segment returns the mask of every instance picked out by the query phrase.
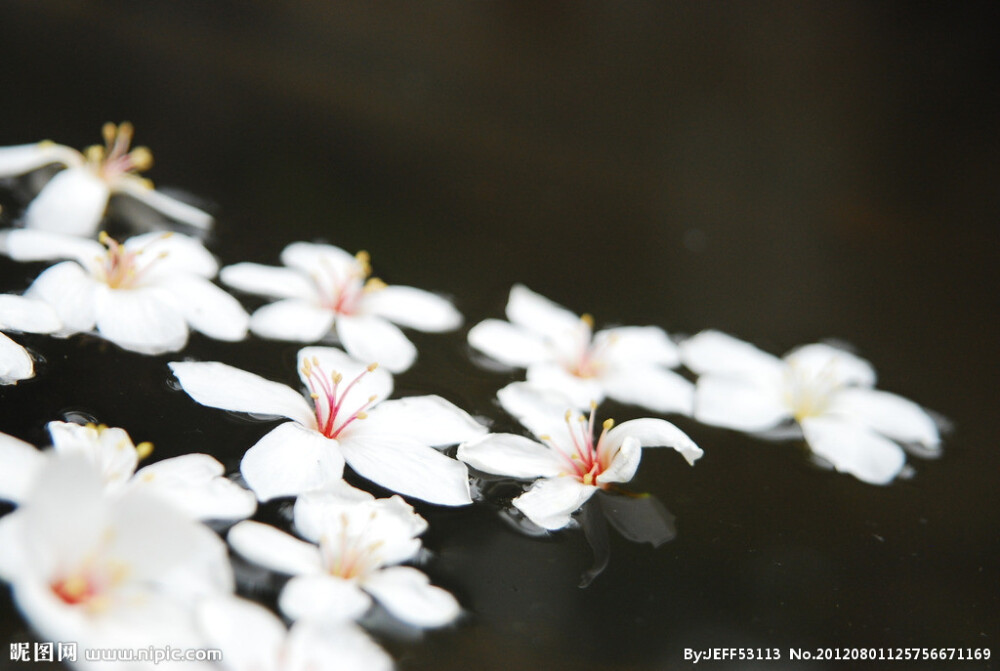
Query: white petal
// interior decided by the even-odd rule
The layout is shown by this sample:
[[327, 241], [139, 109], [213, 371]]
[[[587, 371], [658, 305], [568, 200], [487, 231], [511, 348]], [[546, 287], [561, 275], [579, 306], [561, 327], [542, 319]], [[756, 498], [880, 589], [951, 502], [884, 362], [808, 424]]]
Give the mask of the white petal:
[[83, 237], [89, 237], [95, 234], [104, 215], [110, 194], [107, 184], [100, 179], [86, 166], [69, 168], [55, 175], [42, 189], [26, 210], [24, 216], [25, 225], [30, 228]]
[[144, 272], [144, 283], [156, 283], [162, 278], [181, 273], [191, 274], [211, 279], [218, 273], [218, 262], [199, 240], [182, 234], [153, 231], [129, 238], [123, 244], [127, 251], [136, 252], [150, 259], [156, 258], [155, 262], [150, 262]]
[[334, 313], [311, 302], [295, 298], [282, 300], [260, 307], [251, 317], [250, 330], [259, 337], [297, 342], [315, 342], [324, 338], [333, 328], [335, 317]]
[[751, 381], [712, 375], [703, 375], [696, 384], [694, 417], [703, 423], [751, 432], [765, 431], [790, 418], [792, 414], [783, 403], [779, 390], [767, 384]]
[[392, 671], [394, 664], [392, 658], [356, 626], [322, 626], [309, 620], [295, 624], [289, 633], [285, 656], [286, 664], [282, 671]]
[[718, 331], [706, 330], [680, 343], [680, 351], [683, 362], [691, 370], [699, 374], [719, 374], [746, 378], [780, 377], [785, 364], [780, 359], [761, 350], [748, 343]]
[[207, 229], [213, 224], [213, 216], [193, 206], [159, 192], [149, 186], [145, 180], [128, 175], [124, 175], [115, 182], [113, 191], [127, 194], [151, 208], [172, 219], [200, 229]]
[[441, 588], [431, 585], [426, 575], [411, 567], [391, 567], [376, 572], [367, 577], [364, 582], [364, 588], [371, 594], [391, 613], [400, 620], [419, 627], [438, 627], [452, 622], [459, 614], [461, 610], [459, 604], [451, 594]]
[[176, 299], [173, 305], [183, 316], [192, 328], [213, 338], [229, 341], [239, 341], [246, 337], [249, 324], [249, 316], [238, 301], [233, 297], [206, 279], [192, 275], [178, 275], [160, 282], [159, 285], [167, 291]]
[[60, 333], [90, 332], [94, 327], [96, 322], [95, 296], [99, 286], [75, 261], [65, 261], [51, 267], [40, 274], [26, 292], [26, 297], [43, 301], [52, 306], [63, 325]]
[[77, 150], [50, 142], [35, 143], [4, 147], [0, 148], [0, 177], [6, 177], [24, 174], [49, 164], [59, 163], [69, 166], [77, 166], [82, 164], [83, 158]]
[[641, 459], [642, 450], [638, 440], [631, 436], [626, 436], [614, 456], [608, 467], [595, 479], [598, 484], [628, 482], [634, 477]]
[[792, 351], [784, 358], [787, 363], [799, 369], [801, 375], [806, 378], [825, 377], [839, 386], [848, 385], [870, 387], [875, 384], [876, 374], [870, 363], [843, 349], [820, 343], [803, 346]]
[[99, 289], [95, 295], [96, 327], [101, 336], [125, 349], [145, 354], [158, 354], [180, 350], [186, 345], [189, 333], [188, 326], [182, 314], [165, 300], [158, 289], [139, 289], [125, 290]]
[[606, 439], [608, 446], [613, 449], [624, 442], [628, 438], [636, 439], [641, 447], [665, 447], [672, 448], [679, 452], [689, 464], [693, 465], [695, 461], [703, 455], [703, 451], [682, 431], [671, 423], [664, 420], [651, 418], [644, 418], [627, 421], [609, 430]]
[[81, 455], [93, 464], [101, 475], [107, 491], [117, 490], [133, 476], [138, 462], [138, 454], [128, 433], [120, 428], [101, 428], [60, 421], [51, 421], [47, 425], [54, 451], [61, 456], [72, 454]]
[[314, 284], [298, 270], [245, 262], [225, 267], [219, 272], [220, 280], [228, 286], [247, 293], [276, 298], [300, 298], [312, 303], [318, 302], [318, 297]]
[[298, 539], [272, 526], [252, 521], [243, 521], [231, 528], [227, 536], [230, 546], [246, 559], [271, 570], [288, 575], [313, 574], [322, 573], [322, 567], [319, 548], [312, 544]]
[[599, 378], [608, 396], [619, 402], [636, 405], [661, 413], [678, 413], [689, 415], [693, 412], [694, 402], [694, 386], [691, 382], [674, 372], [654, 365], [633, 364], [611, 368]]
[[34, 376], [33, 362], [27, 350], [0, 332], [0, 384], [5, 385], [14, 384], [21, 380], [27, 379]]
[[606, 393], [602, 381], [598, 378], [577, 376], [570, 373], [563, 367], [557, 364], [543, 363], [531, 365], [527, 371], [527, 381], [534, 386], [554, 391], [567, 397], [575, 408], [588, 408], [592, 402], [600, 403], [605, 397]]
[[15, 511], [0, 517], [0, 578], [10, 583], [31, 571], [33, 564], [32, 552], [33, 548], [28, 548], [24, 541], [26, 534], [24, 526], [27, 522], [22, 511]]
[[323, 274], [332, 273], [341, 277], [360, 271], [360, 265], [356, 258], [341, 248], [332, 245], [301, 242], [294, 242], [285, 247], [281, 253], [281, 261], [285, 265], [303, 272], [307, 277], [317, 274]]
[[230, 520], [247, 518], [256, 510], [256, 498], [254, 494], [222, 476], [224, 472], [222, 464], [207, 454], [188, 454], [157, 462], [137, 471], [134, 481], [137, 485], [166, 501], [192, 518], [206, 520]]
[[72, 259], [86, 268], [92, 267], [96, 260], [106, 254], [106, 248], [95, 240], [42, 230], [22, 229], [5, 230], [0, 237], [2, 251], [14, 260], [27, 262], [34, 261]]
[[839, 471], [849, 473], [867, 483], [883, 485], [892, 481], [901, 470], [905, 462], [905, 455], [897, 444], [880, 436], [865, 426], [829, 417], [805, 418], [801, 423], [806, 441], [813, 452], [829, 462]]
[[506, 315], [511, 322], [534, 333], [562, 342], [567, 333], [574, 333], [579, 330], [581, 323], [580, 317], [561, 306], [520, 284], [516, 284], [511, 289], [506, 309]]
[[266, 669], [272, 664], [276, 664], [286, 637], [286, 629], [280, 619], [264, 607], [250, 601], [230, 596], [217, 596], [203, 601], [196, 606], [197, 622], [209, 646], [221, 650], [226, 668], [235, 671], [248, 671], [259, 665]]
[[552, 390], [540, 388], [530, 383], [514, 382], [501, 389], [497, 393], [498, 400], [503, 408], [536, 436], [569, 437], [565, 419], [566, 412], [579, 407], [568, 397]]
[[336, 326], [337, 334], [343, 344], [345, 350], [354, 358], [363, 361], [375, 362], [394, 373], [401, 373], [410, 368], [417, 356], [416, 348], [406, 337], [398, 327], [382, 318], [373, 316], [342, 316], [337, 319]]
[[511, 434], [489, 434], [477, 440], [461, 444], [458, 449], [457, 458], [471, 466], [483, 472], [525, 479], [531, 479], [539, 477], [553, 477], [564, 471], [564, 464], [552, 450], [544, 445], [524, 437]]
[[266, 435], [246, 452], [241, 462], [241, 472], [248, 485], [262, 502], [281, 496], [291, 496], [322, 487], [342, 477], [344, 461], [336, 441], [294, 422], [287, 422], [280, 425]]
[[308, 620], [326, 625], [342, 623], [356, 619], [363, 615], [371, 606], [371, 599], [361, 591], [356, 584], [331, 575], [321, 574], [300, 575], [289, 581], [283, 589], [279, 598], [279, 608], [291, 620]]
[[553, 530], [565, 527], [570, 522], [570, 515], [578, 509], [597, 491], [596, 487], [583, 484], [572, 477], [564, 476], [539, 480], [525, 493], [514, 499], [512, 503], [534, 523], [546, 529]]
[[440, 505], [458, 506], [471, 503], [467, 469], [464, 464], [448, 457], [418, 441], [398, 436], [365, 435], [356, 439], [352, 438], [341, 441], [341, 449], [345, 459], [354, 471], [366, 478], [390, 490]]
[[171, 362], [169, 366], [184, 390], [198, 403], [211, 407], [254, 414], [281, 416], [291, 419], [309, 428], [316, 427], [315, 414], [302, 395], [286, 385], [271, 381], [249, 372], [218, 362]]
[[342, 508], [359, 503], [375, 501], [375, 497], [370, 493], [352, 486], [345, 481], [339, 480], [328, 484], [323, 489], [304, 492], [296, 498], [293, 511], [295, 529], [302, 537], [317, 543], [325, 531], [328, 520], [331, 515], [336, 516]]
[[603, 353], [603, 358], [616, 364], [631, 363], [642, 363], [655, 364], [672, 368], [680, 365], [680, 354], [678, 348], [663, 329], [653, 326], [644, 326], [640, 327], [620, 327], [607, 329], [597, 332], [594, 337], [594, 347]]
[[389, 286], [365, 294], [362, 299], [362, 308], [365, 313], [380, 316], [402, 326], [428, 332], [441, 332], [454, 330], [462, 324], [463, 318], [451, 302], [435, 294], [416, 288], [405, 286]]
[[27, 495], [34, 483], [38, 473], [45, 463], [45, 456], [31, 444], [0, 432], [0, 499], [18, 503]]
[[375, 433], [407, 436], [422, 443], [438, 447], [455, 444], [487, 434], [487, 429], [476, 421], [467, 413], [438, 395], [409, 397], [381, 402], [370, 411], [367, 419], [352, 426], [349, 430], [352, 435], [359, 433]]
[[53, 333], [61, 328], [61, 323], [52, 307], [41, 301], [9, 294], [1, 294], [0, 299], [0, 329], [34, 333]]
[[[306, 359], [320, 368], [328, 377], [336, 372], [344, 376], [338, 391], [341, 400], [347, 399], [345, 408], [359, 407], [375, 396], [375, 403], [391, 395], [393, 390], [393, 376], [380, 366], [372, 371], [366, 370], [372, 362], [358, 361], [341, 350], [331, 347], [312, 346], [303, 348], [297, 354], [298, 371], [304, 386], [310, 386], [310, 380], [303, 372]], [[344, 390], [354, 379], [358, 380], [345, 395]]]
[[552, 360], [553, 354], [546, 342], [537, 334], [505, 321], [494, 319], [487, 319], [474, 326], [468, 333], [468, 341], [473, 347], [503, 364], [515, 367], [526, 367], [534, 363]]
[[917, 404], [897, 395], [882, 391], [857, 388], [847, 388], [835, 394], [827, 411], [828, 414], [840, 416], [859, 422], [892, 439], [904, 442], [918, 443], [926, 447], [937, 447], [940, 443], [940, 436], [935, 422], [932, 417]]

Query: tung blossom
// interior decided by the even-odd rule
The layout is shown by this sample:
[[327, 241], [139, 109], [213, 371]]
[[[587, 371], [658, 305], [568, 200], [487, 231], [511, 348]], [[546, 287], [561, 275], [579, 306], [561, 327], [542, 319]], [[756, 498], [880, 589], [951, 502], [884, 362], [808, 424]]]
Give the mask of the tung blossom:
[[562, 395], [535, 388], [529, 383], [513, 383], [497, 392], [501, 405], [537, 437], [537, 441], [513, 434], [490, 434], [480, 439], [460, 444], [457, 457], [476, 469], [488, 473], [535, 481], [531, 488], [513, 501], [513, 505], [534, 523], [550, 531], [569, 525], [571, 514], [578, 509], [597, 491], [632, 479], [638, 467], [643, 447], [664, 446], [676, 449], [691, 465], [704, 453], [691, 439], [674, 425], [664, 420], [649, 418], [631, 420], [615, 426], [612, 419], [604, 421], [595, 442], [595, 403], [588, 418], [576, 411], [575, 405]]
[[368, 253], [360, 252], [354, 256], [333, 245], [296, 242], [284, 248], [280, 257], [286, 267], [275, 267], [251, 263], [241, 263], [223, 268], [219, 276], [223, 283], [238, 290], [279, 300], [259, 308], [251, 317], [250, 330], [259, 337], [300, 342], [316, 342], [333, 333], [347, 352], [359, 360], [377, 361], [394, 374], [410, 369], [416, 357], [416, 348], [404, 335], [399, 326], [430, 332], [450, 331], [461, 325], [462, 317], [450, 302], [432, 293], [408, 286], [390, 286], [372, 276]]
[[527, 369], [527, 380], [536, 386], [556, 391], [567, 396], [577, 408], [585, 408], [592, 401], [600, 402], [606, 397], [659, 412], [691, 413], [693, 384], [669, 369], [681, 363], [676, 346], [662, 329], [653, 326], [608, 328], [594, 332], [594, 320], [588, 315], [578, 316], [522, 285], [513, 285], [506, 308], [508, 320], [486, 319], [469, 330], [468, 341], [473, 347], [503, 364]]
[[871, 484], [887, 484], [899, 474], [905, 463], [905, 454], [898, 443], [915, 444], [931, 450], [939, 449], [940, 438], [935, 421], [918, 405], [897, 395], [874, 389], [876, 374], [870, 363], [846, 351], [824, 344], [811, 344], [796, 349], [780, 359], [749, 344], [717, 331], [704, 331], [681, 344], [685, 364], [699, 375], [696, 392], [695, 418], [705, 423], [750, 432], [765, 432], [793, 421], [799, 425], [811, 451], [840, 470]]
[[[62, 325], [54, 310], [44, 302], [4, 293], [0, 298], [0, 330], [37, 333], [53, 333], [59, 330]], [[30, 354], [21, 346], [0, 332], [0, 385], [15, 384], [21, 380], [34, 377], [34, 365]]]
[[187, 343], [190, 327], [216, 339], [235, 341], [245, 338], [249, 318], [238, 301], [210, 281], [218, 271], [217, 261], [197, 240], [180, 234], [154, 232], [131, 237], [122, 244], [104, 234], [99, 241], [32, 230], [7, 230], [0, 239], [0, 249], [14, 260], [25, 261], [67, 259], [43, 271], [25, 293], [26, 297], [50, 304], [63, 324], [57, 335], [94, 331], [123, 348], [145, 354], [158, 354], [182, 349]]
[[191, 518], [206, 520], [234, 520], [249, 517], [256, 510], [256, 500], [253, 494], [224, 477], [224, 467], [218, 460], [206, 454], [188, 454], [159, 461], [136, 471], [138, 463], [152, 452], [153, 446], [148, 441], [135, 445], [125, 430], [92, 424], [84, 425], [53, 420], [48, 426], [53, 448], [51, 453], [41, 452], [28, 443], [0, 433], [0, 498], [18, 503], [23, 500], [52, 456], [79, 455], [87, 460], [98, 470], [108, 495], [120, 495], [133, 489], [139, 489], [165, 502]]
[[295, 528], [308, 542], [302, 541], [273, 527], [252, 521], [242, 522], [231, 528], [228, 537], [230, 545], [243, 556], [272, 570], [294, 576], [279, 595], [279, 607], [290, 619], [334, 623], [357, 619], [369, 609], [372, 597], [400, 620], [419, 627], [436, 627], [451, 623], [458, 615], [461, 607], [448, 592], [430, 584], [426, 576], [415, 568], [398, 565], [414, 558], [422, 546], [418, 536], [426, 530], [427, 522], [397, 495], [387, 499], [378, 499], [343, 482], [326, 490], [307, 493], [297, 499], [294, 510]]
[[393, 491], [443, 505], [471, 504], [466, 466], [433, 448], [455, 444], [487, 432], [471, 416], [439, 396], [419, 396], [385, 401], [392, 391], [393, 377], [374, 364], [365, 366], [334, 347], [306, 347], [298, 353], [300, 379], [308, 392], [306, 397], [287, 386], [219, 362], [174, 362], [169, 365], [183, 388], [199, 404], [234, 411], [293, 419], [276, 427], [247, 451], [240, 466], [243, 477], [261, 501], [318, 489], [341, 479], [345, 461], [358, 474]]
[[200, 228], [208, 228], [213, 218], [203, 211], [155, 191], [149, 181], [137, 175], [152, 166], [152, 155], [146, 147], [130, 148], [133, 132], [132, 124], [126, 122], [119, 125], [107, 123], [102, 128], [105, 146], [91, 146], [81, 153], [69, 147], [46, 141], [40, 143], [0, 148], [0, 177], [20, 175], [50, 164], [62, 164], [66, 168], [55, 175], [34, 198], [24, 213], [24, 222], [27, 227], [75, 236], [89, 237], [95, 234], [106, 210], [110, 196], [114, 194], [125, 194], [140, 201], [169, 218]]

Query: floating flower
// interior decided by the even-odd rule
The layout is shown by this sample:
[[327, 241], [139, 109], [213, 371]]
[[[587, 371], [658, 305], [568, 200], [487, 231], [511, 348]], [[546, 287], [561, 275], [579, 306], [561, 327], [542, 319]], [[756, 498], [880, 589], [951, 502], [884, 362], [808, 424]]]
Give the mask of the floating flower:
[[231, 529], [228, 537], [230, 545], [248, 559], [272, 570], [294, 576], [279, 596], [279, 608], [291, 619], [333, 623], [357, 618], [369, 608], [372, 596], [398, 619], [418, 627], [438, 627], [453, 621], [460, 612], [459, 605], [448, 592], [430, 584], [426, 576], [415, 568], [398, 565], [413, 558], [422, 547], [418, 537], [427, 527], [426, 521], [398, 496], [379, 500], [344, 483], [329, 490], [305, 494], [297, 499], [294, 511], [296, 530], [310, 542], [301, 541], [273, 527], [255, 522], [241, 522]]
[[105, 146], [91, 146], [81, 153], [69, 147], [49, 142], [0, 148], [0, 178], [23, 174], [44, 166], [57, 163], [66, 166], [45, 185], [29, 205], [24, 214], [25, 225], [30, 228], [77, 236], [89, 237], [95, 234], [106, 210], [111, 194], [124, 194], [134, 198], [170, 218], [198, 228], [208, 228], [213, 218], [203, 211], [155, 191], [149, 181], [136, 175], [152, 166], [152, 153], [145, 147], [130, 149], [134, 128], [128, 122], [118, 125], [107, 123], [102, 129]]
[[211, 530], [186, 518], [170, 507], [136, 489], [115, 497], [106, 497], [101, 476], [86, 459], [75, 455], [53, 458], [44, 467], [19, 508], [0, 519], [0, 577], [11, 583], [13, 599], [42, 640], [78, 642], [82, 648], [169, 646], [194, 647], [199, 642], [191, 604], [203, 596], [233, 591], [233, 580], [225, 546]]
[[234, 341], [245, 338], [249, 318], [238, 301], [210, 281], [218, 271], [217, 261], [197, 240], [180, 234], [155, 232], [134, 236], [121, 244], [105, 234], [97, 241], [32, 230], [11, 230], [4, 232], [0, 246], [11, 258], [21, 261], [68, 259], [43, 271], [24, 295], [50, 304], [63, 323], [60, 335], [94, 331], [123, 348], [146, 354], [158, 354], [182, 349], [187, 343], [189, 326], [213, 338]]
[[335, 348], [307, 347], [298, 353], [299, 375], [308, 392], [308, 400], [291, 388], [219, 362], [174, 362], [169, 365], [183, 388], [198, 404], [252, 414], [281, 416], [293, 420], [278, 426], [247, 451], [240, 466], [244, 479], [262, 501], [321, 488], [340, 479], [345, 461], [360, 475], [390, 490], [442, 505], [463, 505], [471, 503], [466, 466], [432, 448], [454, 444], [485, 433], [485, 429], [458, 407], [435, 395], [383, 400], [392, 393], [393, 377], [374, 364], [366, 367]]
[[[0, 298], [0, 330], [37, 333], [52, 333], [61, 329], [61, 323], [54, 310], [44, 302], [4, 293]], [[0, 384], [14, 384], [20, 380], [34, 377], [34, 368], [32, 358], [24, 348], [0, 332]]]
[[462, 317], [450, 302], [432, 293], [408, 286], [389, 286], [372, 276], [368, 253], [360, 251], [355, 257], [332, 245], [297, 242], [286, 246], [280, 255], [285, 268], [249, 263], [241, 263], [223, 268], [219, 276], [224, 284], [242, 291], [280, 300], [259, 308], [252, 316], [250, 326], [253, 333], [264, 338], [302, 342], [317, 342], [333, 332], [346, 351], [358, 360], [375, 360], [395, 374], [409, 369], [416, 357], [416, 348], [404, 335], [399, 326], [430, 332], [450, 331], [461, 325]]
[[[55, 421], [48, 424], [54, 455], [78, 454], [91, 462], [101, 475], [106, 493], [117, 496], [136, 487], [161, 499], [192, 518], [206, 520], [233, 520], [250, 517], [257, 506], [253, 494], [225, 478], [223, 464], [207, 454], [189, 454], [162, 460], [136, 471], [139, 461], [149, 455], [154, 447], [146, 441], [135, 446], [126, 430], [91, 424], [85, 425]], [[0, 443], [0, 499], [19, 502], [34, 483], [50, 455], [39, 451], [29, 444], [6, 436]]]
[[812, 344], [797, 348], [781, 359], [760, 350], [749, 344], [717, 331], [705, 331], [684, 342], [681, 347], [686, 366], [700, 375], [696, 391], [695, 418], [705, 423], [750, 432], [762, 432], [777, 428], [793, 420], [798, 423], [811, 450], [839, 470], [871, 484], [887, 484], [899, 474], [905, 463], [905, 456], [898, 442], [916, 444], [935, 451], [940, 445], [940, 437], [934, 420], [918, 405], [897, 395], [873, 389], [877, 376], [868, 362], [846, 351], [824, 344]]
[[512, 504], [539, 526], [552, 530], [564, 527], [570, 522], [570, 515], [582, 506], [598, 489], [606, 489], [613, 484], [630, 481], [638, 468], [642, 447], [665, 446], [678, 450], [691, 465], [704, 453], [687, 435], [666, 420], [647, 418], [628, 421], [616, 427], [611, 419], [605, 421], [595, 443], [595, 403], [588, 418], [577, 412], [575, 403], [560, 394], [540, 389], [524, 382], [511, 384], [497, 392], [501, 405], [537, 437], [541, 443], [515, 434], [493, 434], [459, 445], [458, 458], [480, 471], [522, 479], [537, 479], [529, 490], [515, 499]]
[[356, 626], [348, 624], [329, 626], [307, 621], [297, 622], [289, 629], [270, 611], [250, 601], [233, 597], [220, 597], [208, 598], [198, 606], [198, 622], [209, 646], [222, 652], [221, 667], [229, 671], [390, 671], [393, 667], [392, 658]]
[[680, 361], [676, 346], [662, 329], [653, 326], [608, 328], [594, 333], [591, 315], [578, 316], [520, 284], [512, 286], [506, 311], [509, 322], [489, 318], [470, 329], [468, 340], [473, 347], [505, 365], [527, 368], [527, 380], [537, 386], [557, 391], [569, 397], [575, 407], [584, 408], [592, 401], [600, 402], [606, 397], [659, 412], [677, 412], [687, 414], [691, 412], [693, 386], [685, 378], [667, 369], [678, 365]]

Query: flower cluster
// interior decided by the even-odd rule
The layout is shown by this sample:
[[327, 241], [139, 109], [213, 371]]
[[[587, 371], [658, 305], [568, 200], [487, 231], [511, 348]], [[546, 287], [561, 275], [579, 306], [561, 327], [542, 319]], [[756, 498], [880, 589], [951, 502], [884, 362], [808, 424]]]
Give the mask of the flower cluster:
[[[14, 221], [17, 225], [0, 233], [0, 252], [16, 261], [57, 261], [36, 276], [22, 295], [0, 295], [0, 330], [71, 338], [86, 334], [107, 340], [122, 349], [145, 355], [178, 353], [187, 345], [192, 330], [221, 341], [238, 342], [249, 336], [304, 343], [295, 368], [276, 381], [220, 361], [177, 359], [163, 366], [163, 376], [200, 405], [265, 419], [275, 423], [252, 445], [233, 445], [243, 453], [236, 473], [206, 453], [156, 460], [151, 442], [135, 444], [124, 429], [52, 420], [47, 450], [0, 433], [0, 497], [15, 510], [0, 518], [0, 574], [28, 622], [49, 640], [74, 640], [86, 647], [216, 647], [224, 651], [227, 669], [392, 669], [392, 658], [363, 629], [374, 611], [416, 628], [442, 627], [454, 623], [463, 609], [450, 593], [432, 583], [415, 565], [427, 559], [420, 537], [429, 525], [404, 498], [435, 506], [459, 507], [486, 502], [540, 534], [581, 525], [634, 478], [645, 448], [669, 447], [692, 466], [705, 452], [680, 428], [660, 417], [633, 418], [618, 424], [599, 411], [604, 399], [707, 424], [805, 442], [816, 459], [861, 481], [884, 486], [905, 471], [904, 447], [919, 446], [927, 455], [941, 445], [935, 420], [912, 401], [877, 389], [871, 364], [843, 349], [813, 343], [780, 359], [715, 330], [676, 340], [658, 326], [613, 326], [595, 330], [595, 318], [579, 316], [522, 285], [512, 287], [506, 307], [507, 320], [485, 318], [467, 332], [468, 345], [507, 369], [525, 369], [523, 381], [507, 379], [496, 395], [500, 407], [529, 433], [498, 433], [440, 395], [394, 395], [394, 375], [406, 374], [419, 355], [403, 328], [435, 333], [457, 330], [464, 322], [455, 305], [438, 294], [407, 286], [391, 286], [372, 275], [371, 258], [329, 244], [293, 241], [279, 255], [283, 266], [237, 263], [223, 267], [200, 241], [175, 230], [157, 230], [117, 240], [99, 229], [112, 193], [135, 197], [181, 227], [208, 228], [212, 217], [156, 191], [136, 174], [152, 165], [148, 148], [132, 148], [130, 123], [103, 127], [104, 143], [81, 152], [49, 142], [0, 149], [0, 178], [60, 167]], [[275, 597], [289, 629], [271, 611], [239, 595], [227, 546], [246, 561], [290, 577]], [[35, 375], [33, 353], [0, 333], [0, 383], [8, 386]], [[625, 509], [661, 516], [650, 532], [625, 534], [657, 545], [673, 536], [671, 517], [660, 505], [621, 507], [611, 523], [629, 529]], [[293, 500], [286, 528], [250, 518], [272, 499]], [[213, 279], [240, 293], [273, 299], [250, 314]], [[492, 497], [488, 486], [499, 479], [515, 496]], [[347, 483], [369, 484], [392, 494], [383, 498]]]

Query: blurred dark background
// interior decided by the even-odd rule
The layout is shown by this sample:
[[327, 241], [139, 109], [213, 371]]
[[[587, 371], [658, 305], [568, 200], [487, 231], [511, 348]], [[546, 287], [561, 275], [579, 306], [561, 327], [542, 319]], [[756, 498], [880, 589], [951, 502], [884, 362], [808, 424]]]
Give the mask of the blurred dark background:
[[[940, 461], [914, 461], [916, 477], [882, 489], [812, 468], [795, 449], [677, 420], [707, 451], [694, 470], [664, 452], [647, 452], [632, 489], [654, 493], [678, 517], [679, 539], [656, 550], [613, 537], [611, 565], [586, 591], [575, 586], [591, 558], [578, 532], [542, 541], [518, 536], [487, 507], [458, 511], [427, 509], [432, 578], [455, 591], [471, 614], [457, 629], [430, 633], [422, 643], [389, 642], [402, 669], [685, 669], [684, 647], [892, 646], [1000, 647], [1000, 560], [997, 427], [998, 319], [998, 6], [994, 3], [626, 3], [593, 2], [295, 3], [270, 0], [159, 3], [7, 0], [0, 7], [0, 146], [50, 139], [79, 148], [97, 142], [102, 122], [130, 120], [156, 159], [150, 178], [193, 195], [218, 216], [208, 246], [226, 263], [249, 260], [272, 264], [288, 241], [319, 239], [370, 253], [378, 276], [451, 295], [470, 323], [501, 314], [510, 284], [520, 282], [602, 323], [657, 324], [677, 334], [718, 327], [776, 353], [826, 337], [848, 341], [880, 371], [880, 385], [938, 411], [955, 425]], [[37, 380], [0, 390], [0, 430], [42, 443], [44, 422], [77, 408], [170, 450], [211, 451], [232, 466], [263, 430], [199, 408], [164, 385], [166, 357], [139, 358], [90, 339], [17, 338], [45, 357]], [[439, 393], [506, 428], [514, 427], [493, 404], [492, 392], [513, 378], [477, 368], [466, 356], [463, 330], [451, 336], [412, 336], [422, 351], [419, 365], [396, 381], [401, 393]], [[195, 336], [184, 356], [220, 359], [293, 384], [294, 346], [256, 341], [231, 346]], [[22, 291], [40, 268], [0, 260], [4, 291]], [[24, 638], [24, 626], [7, 605], [4, 633]], [[9, 219], [24, 204], [7, 189], [0, 198]], [[642, 414], [635, 408], [607, 406], [619, 420]], [[740, 668], [797, 668], [784, 660]], [[996, 668], [996, 663], [963, 662], [956, 668]]]

